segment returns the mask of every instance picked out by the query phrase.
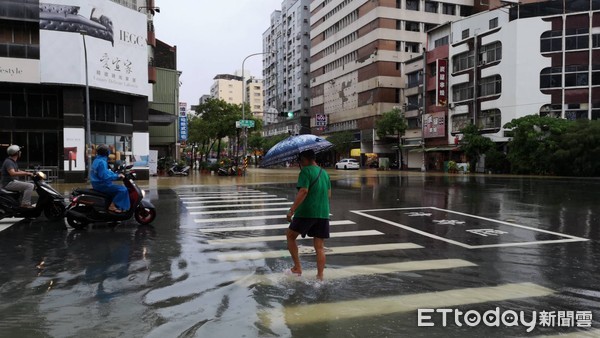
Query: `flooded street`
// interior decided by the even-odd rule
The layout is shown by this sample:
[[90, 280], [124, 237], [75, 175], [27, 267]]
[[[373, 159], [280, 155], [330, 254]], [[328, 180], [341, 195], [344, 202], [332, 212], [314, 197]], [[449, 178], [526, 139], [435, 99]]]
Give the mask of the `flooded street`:
[[[113, 227], [102, 225], [83, 231], [68, 230], [63, 223], [24, 220], [0, 232], [0, 337], [402, 337], [521, 337], [573, 333], [573, 337], [600, 336], [600, 290], [598, 286], [600, 250], [600, 180], [588, 180], [429, 175], [367, 172], [332, 172], [331, 238], [326, 240], [327, 264], [324, 283], [315, 280], [316, 266], [311, 239], [300, 240], [303, 277], [285, 276], [284, 271], [292, 266], [285, 240], [285, 214], [295, 197], [294, 172], [274, 183], [266, 171], [247, 185], [238, 185], [240, 178], [225, 178], [222, 185], [182, 178], [179, 185], [156, 181], [148, 186], [151, 201], [157, 206], [157, 217], [153, 227], [140, 227], [134, 222]], [[498, 308], [502, 311], [524, 311], [528, 323], [536, 310], [537, 323], [531, 330], [519, 320], [517, 325], [471, 326], [449, 314], [445, 328], [440, 313], [430, 312], [432, 326], [419, 327], [418, 309], [456, 309], [481, 313]], [[541, 311], [555, 311], [554, 326], [543, 326], [539, 319]], [[569, 312], [578, 315], [570, 322], [564, 319]]]

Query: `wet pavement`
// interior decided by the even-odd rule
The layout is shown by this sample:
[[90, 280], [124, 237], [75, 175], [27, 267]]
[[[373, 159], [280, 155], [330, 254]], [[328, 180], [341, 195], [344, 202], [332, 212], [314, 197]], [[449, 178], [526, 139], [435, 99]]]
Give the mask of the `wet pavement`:
[[[294, 197], [295, 170], [255, 170], [248, 178], [227, 177], [153, 178], [145, 188], [158, 211], [154, 227], [139, 227], [134, 222], [112, 227], [100, 225], [82, 232], [68, 229], [61, 223], [49, 223], [41, 219], [13, 224], [8, 220], [0, 221], [0, 251], [0, 337], [426, 337], [518, 337], [569, 334], [574, 337], [600, 337], [600, 294], [598, 261], [600, 257], [600, 180], [427, 174], [367, 171], [355, 172], [333, 172], [332, 238], [326, 241], [327, 263], [324, 283], [316, 282], [314, 257], [310, 240], [301, 240], [303, 277], [286, 276], [284, 272], [291, 264], [283, 234], [287, 225], [284, 216]], [[495, 328], [468, 319], [498, 308], [499, 315], [507, 314]], [[455, 321], [455, 312], [448, 314], [445, 328], [440, 311], [419, 314], [418, 309], [448, 309], [472, 312], [470, 317]], [[530, 332], [521, 319], [514, 321], [507, 311], [524, 311], [527, 323], [535, 317], [537, 326]], [[68, 191], [72, 186], [60, 185], [61, 191]], [[555, 324], [544, 326], [541, 317]]]

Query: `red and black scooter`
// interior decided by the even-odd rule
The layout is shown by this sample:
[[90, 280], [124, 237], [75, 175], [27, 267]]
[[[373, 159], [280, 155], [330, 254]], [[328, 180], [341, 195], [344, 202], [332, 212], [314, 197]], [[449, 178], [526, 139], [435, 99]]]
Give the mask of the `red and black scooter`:
[[126, 221], [134, 217], [138, 223], [145, 225], [149, 224], [155, 219], [156, 215], [155, 206], [149, 201], [145, 199], [145, 192], [137, 186], [135, 182], [136, 176], [135, 172], [125, 172], [123, 182], [128, 191], [131, 204], [130, 209], [122, 213], [114, 213], [107, 210], [113, 199], [107, 195], [92, 189], [84, 189], [80, 188], [73, 190], [70, 200], [72, 200], [66, 210], [66, 219], [68, 224], [75, 229], [85, 229], [90, 223], [105, 222], [109, 223]]

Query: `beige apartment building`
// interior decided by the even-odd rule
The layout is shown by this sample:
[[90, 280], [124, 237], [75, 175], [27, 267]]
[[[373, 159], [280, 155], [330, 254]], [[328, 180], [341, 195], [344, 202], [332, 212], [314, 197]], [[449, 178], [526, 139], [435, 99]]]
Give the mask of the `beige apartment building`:
[[229, 74], [219, 74], [214, 78], [214, 82], [211, 88], [210, 97], [217, 99], [221, 99], [228, 103], [235, 104], [242, 104], [243, 94], [242, 78], [243, 77]]
[[263, 120], [264, 110], [264, 87], [262, 79], [251, 78], [246, 81], [246, 101], [251, 111], [253, 116], [258, 119]]
[[355, 132], [355, 149], [359, 149], [364, 162], [367, 153], [394, 154], [391, 145], [379, 144], [374, 128], [376, 117], [404, 103], [404, 62], [422, 54], [426, 43], [427, 31], [440, 24], [473, 14], [474, 0], [433, 1], [415, 0], [313, 0], [310, 6], [311, 42], [311, 125], [317, 133], [315, 117], [325, 115], [328, 124], [322, 132], [326, 134], [341, 131]]

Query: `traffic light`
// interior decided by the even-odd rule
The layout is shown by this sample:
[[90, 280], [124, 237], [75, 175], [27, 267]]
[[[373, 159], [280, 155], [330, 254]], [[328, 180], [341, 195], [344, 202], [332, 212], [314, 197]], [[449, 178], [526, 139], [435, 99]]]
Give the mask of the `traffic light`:
[[289, 118], [293, 118], [294, 117], [294, 113], [293, 111], [289, 111], [287, 114], [288, 119]]

